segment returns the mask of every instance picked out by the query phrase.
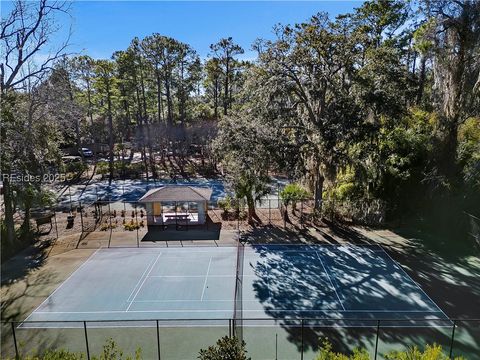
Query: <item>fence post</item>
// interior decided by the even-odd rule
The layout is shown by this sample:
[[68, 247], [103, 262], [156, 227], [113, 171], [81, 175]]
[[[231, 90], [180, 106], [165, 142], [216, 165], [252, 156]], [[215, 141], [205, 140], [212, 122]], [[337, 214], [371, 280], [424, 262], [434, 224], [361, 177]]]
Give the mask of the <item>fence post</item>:
[[269, 225], [271, 225], [271, 200], [270, 198], [268, 199], [269, 205]]
[[156, 324], [157, 338], [157, 344], [158, 358], [159, 360], [161, 359], [161, 355], [160, 340], [159, 324], [159, 320], [156, 320]]
[[303, 213], [303, 210], [304, 200], [301, 200], [301, 211], [300, 218], [301, 228], [304, 229]]
[[278, 360], [278, 333], [276, 333], [275, 336], [275, 360]]
[[13, 338], [15, 351], [16, 357], [14, 358], [19, 359], [20, 359], [18, 349], [17, 343], [15, 330], [15, 326], [14, 322], [11, 322], [11, 326]]
[[79, 202], [80, 216], [81, 220], [81, 224], [82, 234], [84, 231], [84, 226], [83, 217], [83, 213], [82, 204], [80, 200]]
[[456, 320], [453, 320], [453, 324], [451, 337], [450, 350], [449, 354], [449, 358], [452, 358], [453, 350], [454, 341], [455, 333], [456, 324]]
[[134, 207], [136, 222], [136, 236], [137, 244], [137, 248], [139, 248], [139, 226], [138, 222], [137, 207], [137, 203], [135, 203]]
[[84, 329], [85, 340], [87, 356], [87, 360], [91, 360], [90, 359], [89, 344], [88, 339], [86, 323], [86, 321], [83, 321]]
[[301, 360], [303, 360], [304, 356], [304, 319], [302, 319], [301, 322]]
[[380, 320], [377, 320], [376, 335], [375, 352], [374, 356], [374, 360], [378, 359], [377, 358], [378, 350], [379, 334], [380, 324]]
[[54, 217], [55, 225], [56, 235], [56, 239], [58, 239], [58, 228], [56, 214], [56, 209], [54, 209]]

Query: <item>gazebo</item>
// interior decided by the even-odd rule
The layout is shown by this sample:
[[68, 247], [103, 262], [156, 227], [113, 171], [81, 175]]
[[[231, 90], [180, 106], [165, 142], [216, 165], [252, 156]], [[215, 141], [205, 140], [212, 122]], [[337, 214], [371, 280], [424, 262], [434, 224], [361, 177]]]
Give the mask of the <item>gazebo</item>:
[[201, 225], [206, 223], [207, 206], [212, 194], [212, 189], [182, 185], [168, 185], [150, 190], [138, 200], [140, 203], [144, 203], [146, 207], [147, 221], [147, 226], [163, 226], [171, 224], [180, 225]]

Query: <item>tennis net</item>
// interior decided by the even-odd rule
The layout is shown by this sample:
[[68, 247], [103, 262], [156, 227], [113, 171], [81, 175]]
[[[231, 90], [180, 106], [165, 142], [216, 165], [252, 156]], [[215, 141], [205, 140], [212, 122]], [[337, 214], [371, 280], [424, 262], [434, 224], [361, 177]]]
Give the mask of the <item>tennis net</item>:
[[244, 245], [240, 241], [240, 237], [237, 240], [237, 248], [236, 271], [234, 303], [233, 326], [234, 330], [234, 334], [241, 342], [243, 339], [243, 328], [242, 317], [243, 319], [242, 311], [243, 307], [242, 300], [243, 278], [244, 254]]

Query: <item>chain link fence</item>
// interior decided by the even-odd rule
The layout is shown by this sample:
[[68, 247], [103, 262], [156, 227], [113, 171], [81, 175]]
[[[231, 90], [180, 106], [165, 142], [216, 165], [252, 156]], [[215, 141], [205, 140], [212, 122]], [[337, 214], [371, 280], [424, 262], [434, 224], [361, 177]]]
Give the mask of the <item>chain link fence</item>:
[[467, 359], [476, 359], [480, 351], [480, 346], [475, 339], [480, 338], [480, 319], [419, 320], [405, 319], [347, 319], [329, 318], [307, 319], [289, 319], [245, 318], [240, 321], [232, 319], [166, 319], [138, 320], [60, 321], [50, 322], [44, 321], [2, 322], [2, 358], [21, 359], [28, 355], [41, 354], [48, 350], [66, 350], [84, 354], [87, 359], [100, 355], [107, 340], [111, 339], [116, 342], [124, 354], [133, 355], [139, 348], [144, 359], [193, 359], [198, 357], [199, 350], [213, 345], [220, 337], [237, 335], [240, 325], [248, 356], [254, 359], [282, 359], [301, 360], [314, 358], [324, 339], [328, 339], [336, 351], [350, 352], [356, 347], [363, 347], [369, 354], [371, 359], [385, 359], [385, 354], [393, 350], [405, 350], [415, 345], [422, 349], [426, 344], [439, 344], [450, 358], [461, 355]]

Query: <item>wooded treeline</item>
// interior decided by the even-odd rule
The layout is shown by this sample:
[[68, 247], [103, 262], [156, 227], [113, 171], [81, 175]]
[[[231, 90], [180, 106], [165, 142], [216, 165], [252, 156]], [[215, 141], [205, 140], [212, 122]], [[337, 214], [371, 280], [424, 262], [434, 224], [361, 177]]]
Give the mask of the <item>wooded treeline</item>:
[[[385, 204], [389, 218], [422, 214], [441, 219], [446, 215], [451, 219], [465, 211], [479, 214], [480, 190], [480, 2], [471, 0], [425, 0], [410, 2], [391, 0], [374, 0], [363, 3], [353, 12], [333, 19], [324, 13], [315, 14], [302, 24], [276, 26], [273, 39], [258, 39], [252, 46], [259, 56], [254, 60], [242, 61], [243, 48], [230, 37], [212, 41], [208, 58], [202, 59], [190, 45], [159, 34], [133, 39], [129, 47], [115, 52], [110, 59], [94, 59], [86, 55], [66, 55], [63, 45], [43, 62], [34, 58], [57, 30], [55, 13], [68, 11], [68, 2], [18, 2], [13, 11], [2, 19], [1, 41], [4, 53], [1, 66], [2, 116], [2, 174], [24, 173], [42, 174], [61, 162], [61, 148], [103, 143], [108, 146], [109, 178], [114, 178], [115, 156], [127, 144], [140, 153], [145, 177], [157, 177], [159, 165], [171, 156], [182, 162], [194, 145], [199, 147], [206, 161], [214, 167], [220, 162], [237, 196], [245, 198], [249, 206], [249, 217], [254, 218], [254, 200], [268, 192], [269, 174], [276, 172], [304, 185], [314, 197], [316, 210], [320, 213], [325, 200], [370, 202], [377, 200]], [[9, 241], [13, 241], [13, 213], [19, 203], [25, 208], [43, 202], [41, 184], [11, 184], [4, 175], [5, 226]]]

